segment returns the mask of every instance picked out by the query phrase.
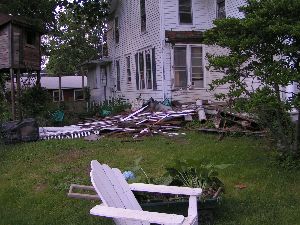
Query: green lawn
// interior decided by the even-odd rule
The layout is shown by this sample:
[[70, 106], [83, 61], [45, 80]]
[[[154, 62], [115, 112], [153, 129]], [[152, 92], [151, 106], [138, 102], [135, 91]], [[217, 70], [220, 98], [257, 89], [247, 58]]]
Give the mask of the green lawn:
[[[96, 218], [89, 215], [90, 208], [98, 203], [81, 200], [68, 199], [66, 195], [70, 183], [77, 183], [90, 185], [89, 176], [89, 163], [93, 158], [114, 167], [118, 167], [123, 170], [128, 169], [136, 158], [143, 156], [142, 166], [151, 176], [162, 175], [164, 166], [179, 158], [201, 158], [216, 164], [229, 163], [234, 165], [222, 171], [220, 175], [226, 186], [226, 192], [223, 203], [217, 213], [217, 225], [295, 225], [300, 224], [300, 172], [293, 172], [285, 171], [275, 166], [272, 157], [272, 152], [267, 149], [263, 141], [244, 137], [240, 138], [228, 137], [219, 142], [216, 136], [205, 135], [196, 133], [188, 133], [187, 137], [174, 139], [159, 137], [148, 138], [144, 141], [135, 143], [123, 142], [119, 139], [106, 139], [89, 143], [82, 140], [47, 141], [11, 146], [0, 146], [0, 225], [6, 225], [79, 224], [111, 224], [111, 222], [102, 218]], [[240, 190], [235, 188], [235, 185], [240, 183], [245, 184], [247, 188]]]

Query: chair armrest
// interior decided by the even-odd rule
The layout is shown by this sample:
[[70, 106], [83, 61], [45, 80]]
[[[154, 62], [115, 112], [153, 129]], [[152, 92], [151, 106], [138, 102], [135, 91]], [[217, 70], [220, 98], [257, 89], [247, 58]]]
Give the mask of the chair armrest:
[[174, 225], [180, 225], [182, 224], [184, 220], [184, 216], [180, 215], [152, 212], [136, 210], [117, 208], [104, 206], [102, 205], [97, 205], [90, 210], [90, 214], [97, 216], [101, 216], [111, 218], [119, 219], [132, 220], [139, 221], [143, 221], [151, 223]]
[[151, 184], [137, 183], [134, 183], [129, 185], [131, 190], [134, 191], [148, 192], [157, 193], [173, 194], [178, 195], [197, 196], [198, 196], [202, 193], [202, 189], [200, 188], [179, 187], [175, 186], [155, 185]]

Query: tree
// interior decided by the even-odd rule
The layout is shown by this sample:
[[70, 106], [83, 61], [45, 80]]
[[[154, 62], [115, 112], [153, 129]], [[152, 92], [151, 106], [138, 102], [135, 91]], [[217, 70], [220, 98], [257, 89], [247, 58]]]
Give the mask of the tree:
[[76, 72], [80, 64], [88, 60], [100, 58], [102, 54], [103, 41], [102, 39], [104, 35], [105, 27], [105, 21], [108, 11], [108, 4], [104, 1], [91, 0], [87, 1], [75, 1], [69, 4], [61, 11], [57, 17], [57, 29], [54, 35], [49, 37], [49, 62], [47, 66], [48, 71], [55, 74], [70, 74]]
[[[260, 117], [270, 129], [279, 139], [280, 144], [285, 152], [289, 152], [293, 143], [293, 154], [299, 156], [299, 131], [295, 139], [291, 138], [293, 132], [288, 129], [289, 124], [286, 112], [293, 107], [300, 109], [300, 95], [294, 92], [291, 98], [284, 100], [280, 98], [283, 87], [300, 81], [300, 0], [292, 0], [288, 1], [282, 0], [247, 0], [247, 4], [239, 9], [244, 12], [245, 17], [241, 19], [235, 18], [227, 18], [214, 21], [215, 27], [205, 33], [205, 43], [211, 45], [217, 45], [225, 48], [229, 50], [228, 55], [208, 55], [209, 67], [224, 72], [225, 76], [212, 82], [211, 89], [214, 89], [219, 86], [225, 84], [229, 84], [229, 93], [216, 96], [219, 98], [228, 98], [235, 99], [235, 102], [243, 98], [247, 98], [243, 106], [250, 110], [254, 110], [260, 113]], [[246, 81], [251, 79], [260, 83], [260, 87], [251, 90]], [[266, 113], [263, 117], [261, 112]]]

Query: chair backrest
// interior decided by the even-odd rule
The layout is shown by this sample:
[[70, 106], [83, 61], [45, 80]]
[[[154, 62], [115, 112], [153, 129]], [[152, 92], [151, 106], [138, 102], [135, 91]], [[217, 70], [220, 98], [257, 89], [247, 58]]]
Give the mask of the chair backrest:
[[[142, 210], [142, 209], [131, 190], [128, 184], [124, 178], [120, 170], [115, 168], [113, 169], [108, 166], [104, 164], [102, 166], [98, 161], [94, 160], [91, 163], [91, 180], [94, 187], [97, 193], [100, 197], [102, 201], [106, 206], [120, 208], [138, 210]], [[149, 225], [149, 223], [144, 222], [132, 221], [117, 219], [113, 219], [117, 225]]]

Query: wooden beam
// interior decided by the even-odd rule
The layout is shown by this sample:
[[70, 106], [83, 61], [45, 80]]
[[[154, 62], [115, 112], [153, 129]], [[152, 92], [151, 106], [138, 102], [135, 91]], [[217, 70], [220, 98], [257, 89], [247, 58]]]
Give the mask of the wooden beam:
[[20, 100], [21, 96], [21, 89], [20, 74], [20, 69], [18, 69], [16, 75], [17, 92], [17, 100], [16, 98], [17, 102], [16, 100], [17, 104], [17, 111], [18, 119], [21, 120], [22, 120], [22, 113]]

